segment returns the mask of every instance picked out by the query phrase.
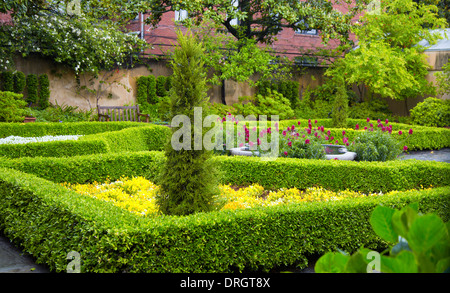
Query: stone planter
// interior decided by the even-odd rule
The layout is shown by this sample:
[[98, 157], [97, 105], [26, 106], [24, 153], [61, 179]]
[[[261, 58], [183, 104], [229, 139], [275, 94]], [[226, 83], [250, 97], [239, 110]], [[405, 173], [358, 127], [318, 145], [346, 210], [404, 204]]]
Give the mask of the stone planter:
[[[329, 144], [331, 145], [323, 145], [325, 149], [326, 153], [326, 159], [331, 160], [337, 159], [340, 160], [353, 160], [357, 157], [355, 152], [349, 152], [346, 148], [345, 146], [339, 145], [333, 145]], [[256, 150], [254, 153], [250, 151], [248, 146], [244, 146], [246, 147], [233, 148], [230, 150], [230, 154], [232, 155], [247, 156], [259, 156], [259, 154]]]
[[36, 118], [34, 117], [25, 117], [24, 122], [25, 123], [35, 122], [36, 120]]
[[343, 160], [353, 160], [357, 157], [355, 152], [349, 152], [344, 145], [337, 145], [325, 144], [327, 145], [323, 145], [325, 149], [326, 155], [326, 159], [330, 160], [334, 159]]

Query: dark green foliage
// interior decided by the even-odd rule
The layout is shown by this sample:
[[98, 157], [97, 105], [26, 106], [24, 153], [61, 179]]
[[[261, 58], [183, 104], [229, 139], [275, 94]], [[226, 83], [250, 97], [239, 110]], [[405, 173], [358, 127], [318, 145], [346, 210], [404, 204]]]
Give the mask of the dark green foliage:
[[266, 80], [262, 80], [264, 81], [260, 81], [258, 88], [258, 93], [262, 95], [266, 95], [267, 94], [267, 90], [270, 89], [270, 82]]
[[450, 126], [450, 100], [444, 100], [436, 98], [431, 97], [426, 99], [422, 102], [417, 104], [410, 112], [412, 121], [412, 123], [418, 125], [439, 127]]
[[[164, 214], [177, 215], [186, 215], [198, 212], [210, 211], [213, 207], [213, 197], [218, 193], [214, 166], [208, 160], [213, 153], [204, 149], [203, 144], [198, 149], [193, 143], [187, 148], [176, 149], [170, 141], [166, 144], [165, 153], [167, 160], [161, 176], [161, 193], [156, 199], [160, 209]], [[191, 36], [178, 33], [178, 40], [179, 46], [174, 51], [171, 65], [174, 72], [172, 82], [171, 97], [171, 115], [184, 115], [189, 118], [192, 127], [183, 133], [182, 139], [191, 138], [190, 142], [194, 142], [194, 109], [206, 107], [207, 97], [206, 72], [203, 61], [203, 49], [201, 44]], [[172, 129], [172, 136], [181, 129], [175, 125]], [[204, 133], [204, 129], [197, 129], [200, 133]]]
[[165, 86], [166, 84], [166, 77], [164, 76], [158, 76], [156, 79], [156, 95], [159, 97], [163, 97], [167, 95], [167, 91]]
[[148, 78], [145, 76], [140, 76], [137, 80], [137, 89], [136, 100], [137, 104], [143, 106], [148, 103]]
[[39, 105], [41, 109], [45, 109], [50, 106], [49, 105], [50, 92], [49, 85], [50, 87], [48, 75], [46, 74], [42, 74], [40, 75], [39, 76]]
[[166, 77], [165, 89], [167, 93], [168, 91], [169, 93], [170, 88], [171, 90], [172, 82], [172, 75], [170, 75]]
[[200, 213], [186, 217], [164, 217], [157, 219], [138, 216], [105, 202], [80, 195], [52, 182], [22, 172], [0, 168], [0, 228], [7, 237], [34, 257], [38, 263], [45, 263], [53, 272], [65, 272], [68, 262], [66, 258], [68, 251], [78, 251], [82, 257], [81, 272], [141, 272], [189, 273], [238, 272], [257, 270], [268, 271], [280, 265], [298, 265], [300, 269], [307, 266], [307, 255], [320, 254], [338, 249], [352, 253], [362, 246], [369, 249], [381, 250], [388, 247], [388, 243], [379, 237], [371, 228], [370, 219], [373, 210], [379, 205], [397, 208], [405, 207], [411, 202], [420, 202], [420, 213], [435, 212], [445, 223], [449, 218], [450, 191], [448, 187], [419, 191], [402, 192], [389, 196], [371, 197], [329, 202], [311, 203], [210, 213]]
[[14, 92], [14, 76], [12, 72], [8, 71], [5, 71], [1, 73], [1, 83], [2, 87], [1, 90], [3, 91]]
[[26, 102], [22, 99], [24, 95], [11, 92], [0, 92], [0, 122], [23, 122], [24, 120], [25, 112], [24, 107], [26, 106]]
[[14, 92], [17, 93], [23, 93], [24, 90], [26, 86], [26, 77], [24, 73], [19, 71], [18, 71], [14, 73]]
[[147, 75], [147, 99], [148, 103], [152, 104], [156, 104], [158, 101], [157, 91], [156, 86], [156, 79], [153, 75], [149, 75], [148, 77]]
[[28, 74], [26, 80], [27, 93], [26, 100], [29, 103], [34, 104], [38, 102], [38, 78], [36, 74]]
[[291, 108], [297, 108], [299, 105], [299, 83], [296, 81], [288, 81], [288, 92], [287, 97], [291, 102]]

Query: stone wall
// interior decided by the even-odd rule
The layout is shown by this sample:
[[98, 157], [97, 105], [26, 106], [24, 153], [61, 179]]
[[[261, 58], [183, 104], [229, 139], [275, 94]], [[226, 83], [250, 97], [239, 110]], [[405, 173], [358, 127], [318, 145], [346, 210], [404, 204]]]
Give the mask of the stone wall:
[[[73, 71], [53, 62], [36, 56], [25, 58], [16, 58], [16, 69], [27, 74], [40, 74], [45, 73], [49, 75], [51, 96], [49, 100], [52, 104], [76, 106], [80, 109], [85, 110], [97, 107], [96, 94], [89, 94], [86, 90], [77, 94], [77, 85]], [[99, 96], [98, 105], [119, 106], [136, 103], [136, 82], [139, 76], [152, 74], [156, 76], [163, 75], [168, 77], [172, 72], [166, 61], [149, 60], [147, 65], [141, 65], [131, 69], [122, 69], [109, 72], [101, 72], [97, 81], [91, 86], [89, 76], [81, 76], [80, 84], [85, 85], [92, 89], [98, 89], [100, 79], [106, 82], [102, 84], [102, 90]], [[240, 83], [229, 80], [224, 82], [223, 88], [219, 86], [213, 86], [208, 92], [211, 102], [222, 103], [222, 97], [225, 92], [225, 102], [229, 105], [238, 102], [238, 98], [242, 96], [250, 96], [256, 94], [256, 90], [247, 83]], [[314, 67], [306, 67], [303, 73], [295, 76], [295, 80], [299, 81], [299, 98], [307, 88], [311, 89], [324, 83], [323, 73], [326, 68]], [[442, 65], [449, 60], [450, 52], [427, 52], [428, 58], [431, 68], [427, 80], [434, 81], [434, 73], [442, 69]], [[406, 102], [386, 99], [393, 113], [403, 116], [419, 102], [423, 101], [424, 97], [409, 98]], [[440, 98], [449, 99], [450, 95], [445, 95]]]

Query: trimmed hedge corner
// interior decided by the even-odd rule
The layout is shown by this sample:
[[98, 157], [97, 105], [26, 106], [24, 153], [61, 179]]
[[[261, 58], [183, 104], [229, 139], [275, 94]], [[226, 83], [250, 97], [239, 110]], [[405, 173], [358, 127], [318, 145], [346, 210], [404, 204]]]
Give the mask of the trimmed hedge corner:
[[68, 263], [67, 254], [72, 251], [79, 252], [81, 259], [81, 272], [190, 272], [231, 272], [251, 270], [267, 271], [280, 265], [297, 265], [305, 268], [308, 255], [341, 249], [351, 253], [362, 246], [372, 249], [382, 249], [387, 246], [372, 230], [369, 221], [372, 210], [380, 204], [399, 208], [413, 202], [418, 202], [422, 213], [435, 212], [446, 221], [449, 217], [450, 187], [445, 187], [420, 191], [399, 192], [390, 196], [370, 197], [359, 199], [314, 203], [295, 204], [280, 206], [196, 214], [186, 217], [167, 217], [149, 218], [136, 216], [108, 203], [78, 194], [47, 180], [15, 170], [0, 168], [0, 227], [8, 238], [22, 247], [23, 251], [35, 257], [37, 263], [46, 263], [53, 272], [65, 272]]

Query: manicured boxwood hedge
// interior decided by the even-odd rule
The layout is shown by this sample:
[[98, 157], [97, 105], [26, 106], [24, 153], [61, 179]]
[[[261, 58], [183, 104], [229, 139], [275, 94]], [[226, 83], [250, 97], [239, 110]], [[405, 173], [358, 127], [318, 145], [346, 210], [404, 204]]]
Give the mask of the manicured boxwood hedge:
[[[433, 186], [433, 187], [450, 185], [450, 165], [442, 162], [410, 160], [385, 162], [366, 162], [298, 159], [281, 158], [271, 161], [264, 161], [256, 157], [222, 156], [216, 156], [212, 158], [221, 173], [221, 182], [226, 184], [243, 185], [258, 183], [269, 189], [296, 187], [302, 189], [315, 186], [319, 186], [332, 190], [358, 190], [364, 192], [387, 192], [393, 190], [405, 190]], [[34, 174], [55, 182], [81, 183], [94, 181], [101, 182], [106, 180], [107, 176], [112, 180], [117, 180], [123, 175], [128, 177], [141, 175], [155, 182], [164, 164], [165, 158], [163, 152], [137, 152], [100, 154], [67, 158], [23, 158], [11, 160], [4, 160], [0, 162], [0, 166], [11, 168]]]
[[171, 132], [169, 128], [165, 126], [155, 125], [145, 126], [147, 127], [135, 127], [114, 131], [88, 135], [81, 137], [77, 140], [56, 141], [22, 144], [0, 144], [0, 155], [11, 158], [30, 157], [67, 157], [80, 155], [95, 154], [111, 152], [136, 151], [153, 150], [162, 150]]
[[112, 180], [117, 180], [122, 176], [143, 176], [151, 180], [155, 180], [164, 164], [165, 159], [162, 152], [153, 151], [149, 152], [139, 152], [117, 153], [100, 154], [62, 158], [42, 158], [38, 157], [34, 158], [28, 157], [17, 159], [7, 159], [0, 161], [0, 166], [16, 169], [59, 183], [65, 182], [70, 183], [103, 182], [108, 178]]
[[295, 187], [301, 189], [316, 186], [320, 186], [332, 190], [357, 190], [363, 192], [385, 192], [393, 190], [405, 190], [415, 188], [434, 186], [443, 186], [450, 185], [450, 165], [442, 162], [412, 160], [381, 162], [367, 162], [299, 159], [282, 158], [265, 162], [255, 157], [222, 157], [214, 157], [224, 174], [223, 181], [239, 185], [245, 185], [257, 182], [267, 188], [273, 189]]
[[81, 272], [231, 272], [257, 269], [267, 271], [277, 266], [294, 264], [305, 267], [308, 255], [341, 249], [351, 253], [361, 246], [372, 249], [386, 248], [386, 243], [376, 236], [369, 223], [370, 212], [379, 204], [399, 208], [411, 202], [418, 202], [422, 213], [435, 212], [446, 221], [449, 217], [450, 189], [446, 187], [420, 191], [400, 192], [391, 196], [373, 197], [358, 199], [316, 203], [310, 203], [232, 211], [201, 213], [185, 217], [141, 218], [105, 202], [77, 194], [47, 180], [15, 170], [0, 168], [0, 228], [15, 244], [20, 245], [25, 252], [34, 256], [37, 263], [45, 263], [54, 272], [65, 272], [68, 263], [67, 254], [72, 250], [81, 254]]
[[112, 131], [116, 131], [132, 127], [145, 127], [149, 125], [145, 123], [133, 122], [81, 122], [59, 123], [35, 122], [37, 123], [0, 123], [0, 138], [4, 138], [9, 136], [32, 137], [39, 137], [49, 135], [53, 136], [62, 135], [86, 135]]
[[95, 154], [108, 152], [108, 146], [104, 140], [96, 139], [98, 140], [73, 141], [75, 140], [41, 142], [22, 144], [0, 144], [0, 156], [11, 158], [30, 157], [67, 157], [76, 155], [91, 154]]

